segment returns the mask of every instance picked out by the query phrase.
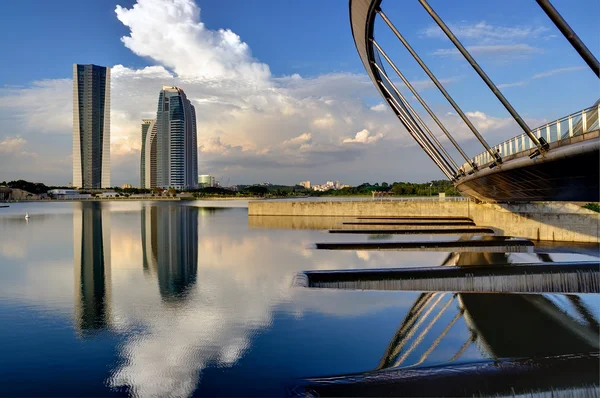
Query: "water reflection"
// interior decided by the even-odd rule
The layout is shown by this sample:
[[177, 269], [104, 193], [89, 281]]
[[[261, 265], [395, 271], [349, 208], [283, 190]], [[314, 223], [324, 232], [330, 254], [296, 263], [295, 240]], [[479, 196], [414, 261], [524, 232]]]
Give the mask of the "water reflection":
[[[400, 366], [413, 368], [451, 363], [470, 363], [506, 354], [514, 335], [497, 328], [499, 323], [511, 324], [512, 315], [522, 311], [521, 328], [531, 328], [530, 347], [513, 347], [513, 354], [544, 353], [546, 343], [531, 341], [543, 329], [533, 324], [546, 320], [546, 330], [563, 330], [568, 342], [559, 351], [587, 350], [597, 327], [597, 296], [526, 295], [502, 302], [504, 295], [496, 295], [479, 307], [470, 302], [473, 295], [409, 292], [361, 292], [289, 288], [296, 272], [319, 269], [432, 266], [444, 263], [525, 262], [537, 260], [533, 253], [453, 254], [448, 262], [448, 253], [355, 251], [325, 252], [310, 249], [310, 244], [330, 234], [308, 229], [254, 228], [243, 209], [214, 210], [194, 207], [194, 202], [163, 203], [117, 202], [110, 203], [56, 204], [61, 216], [9, 224], [0, 217], [0, 236], [23, 237], [16, 243], [24, 258], [0, 256], [0, 320], [12, 326], [2, 334], [4, 366], [20, 376], [20, 394], [41, 395], [32, 382], [41, 376], [30, 368], [45, 366], [47, 378], [40, 385], [58, 395], [76, 395], [75, 388], [66, 384], [62, 368], [78, 369], [85, 360], [88, 365], [80, 383], [90, 385], [90, 395], [128, 394], [136, 396], [245, 395], [282, 395], [302, 377], [370, 371], [386, 359], [380, 369], [390, 369], [404, 356]], [[414, 312], [419, 312], [410, 326], [402, 320]], [[78, 334], [97, 338], [78, 339], [72, 332], [73, 324]], [[73, 226], [74, 232], [65, 236], [54, 232], [68, 230]], [[28, 354], [20, 369], [12, 365]], [[524, 301], [542, 297], [542, 303]], [[74, 304], [76, 321], [71, 319]], [[427, 333], [422, 333], [436, 317]], [[561, 260], [552, 254], [549, 259]]]
[[164, 300], [176, 300], [184, 298], [189, 289], [196, 281], [198, 262], [198, 209], [194, 207], [180, 206], [144, 206], [141, 211], [141, 230], [144, 271], [157, 275], [160, 293]]
[[[599, 331], [597, 319], [585, 302], [578, 295], [490, 294], [468, 293], [468, 294], [424, 293], [418, 298], [401, 323], [376, 369], [417, 366], [431, 361], [448, 363], [464, 361], [463, 355], [473, 343], [484, 357], [492, 359], [509, 358], [544, 357], [595, 352], [599, 349]], [[461, 335], [463, 342], [453, 341], [452, 329], [461, 319], [468, 331], [467, 335]], [[435, 352], [440, 347], [442, 352]]]
[[80, 331], [102, 329], [108, 325], [110, 316], [111, 288], [111, 261], [110, 238], [110, 212], [102, 209], [99, 203], [78, 203], [73, 215], [73, 235], [75, 282], [75, 316], [76, 328]]
[[[592, 295], [556, 294], [499, 294], [429, 292], [420, 294], [402, 320], [374, 371], [365, 373], [364, 377], [355, 375], [311, 380], [308, 389], [320, 394], [338, 395], [373, 394], [378, 393], [375, 380], [381, 380], [389, 391], [408, 387], [405, 377], [407, 370], [427, 366], [444, 365], [459, 366], [448, 372], [458, 375], [471, 372], [480, 373], [479, 378], [483, 377], [487, 365], [482, 363], [480, 371], [476, 366], [469, 369], [459, 367], [465, 363], [472, 362], [478, 357], [494, 360], [530, 358], [534, 361], [546, 358], [573, 358], [574, 365], [581, 358], [592, 358], [600, 350], [600, 329], [597, 309], [590, 306], [587, 300]], [[551, 379], [548, 375], [566, 365], [560, 362], [557, 366], [533, 363], [540, 373], [534, 377], [523, 368], [524, 380], [520, 385], [527, 389], [534, 385], [545, 390], [559, 388], [577, 391], [583, 386], [598, 385], [597, 371], [590, 369], [593, 359], [572, 378], [564, 377], [559, 381]], [[451, 253], [443, 265], [469, 266], [475, 264], [510, 264], [510, 255], [499, 253]], [[489, 395], [505, 393], [507, 384], [490, 383], [487, 390], [479, 390], [478, 394]], [[413, 373], [412, 379], [422, 378], [422, 383], [429, 383], [428, 378], [438, 371], [434, 370], [430, 373]], [[549, 255], [538, 255], [539, 261], [553, 261]], [[513, 384], [512, 394], [532, 391], [521, 391]], [[446, 391], [442, 385], [434, 394], [442, 394]], [[385, 375], [376, 372], [381, 370], [393, 371]], [[392, 373], [401, 369], [405, 372]]]
[[[466, 293], [456, 294], [432, 292], [422, 294], [415, 302], [398, 329], [377, 369], [402, 366], [416, 366], [424, 363], [438, 346], [447, 347], [442, 341], [461, 317], [470, 332], [457, 352], [444, 358], [446, 362], [458, 361], [471, 344], [475, 343], [487, 358], [510, 358], [551, 356], [598, 351], [600, 334], [598, 318], [579, 295], [533, 294], [498, 294]], [[474, 264], [506, 264], [511, 262], [508, 253], [451, 253], [443, 265], [468, 266]], [[441, 317], [451, 320], [445, 325], [434, 327]], [[552, 261], [549, 255], [538, 256], [541, 261]], [[433, 341], [429, 346], [418, 348], [423, 341]], [[432, 330], [436, 330], [439, 335], [426, 337]], [[411, 356], [413, 352], [421, 354]]]

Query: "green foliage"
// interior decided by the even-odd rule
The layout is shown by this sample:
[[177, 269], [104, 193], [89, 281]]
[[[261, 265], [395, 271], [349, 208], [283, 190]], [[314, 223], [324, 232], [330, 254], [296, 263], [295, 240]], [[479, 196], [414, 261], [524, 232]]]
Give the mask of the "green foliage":
[[582, 206], [582, 207], [596, 212], [600, 212], [600, 204], [598, 203], [587, 203], [586, 205]]
[[133, 188], [126, 188], [114, 187], [113, 190], [118, 193], [122, 193], [131, 195], [132, 194], [145, 194], [152, 193], [150, 189], [131, 187]]
[[[209, 187], [186, 190], [186, 192], [193, 192], [195, 197], [226, 196], [255, 196], [278, 197], [311, 196], [370, 196], [373, 191], [390, 191], [396, 196], [423, 196], [436, 195], [440, 192], [444, 192], [448, 196], [455, 196], [459, 195], [451, 182], [446, 180], [440, 180], [424, 183], [396, 182], [391, 183], [385, 182], [371, 184], [366, 182], [354, 187], [348, 187], [338, 190], [332, 190], [321, 192], [308, 190], [298, 185], [293, 186], [275, 185], [266, 186], [262, 185], [238, 185], [238, 192], [219, 187]], [[34, 183], [23, 180], [2, 183], [10, 187], [21, 189], [34, 194], [46, 193], [50, 189], [69, 187], [55, 187], [47, 186], [42, 183]], [[162, 188], [145, 189], [141, 188], [127, 188], [113, 187], [114, 192], [125, 195], [152, 193], [156, 195], [162, 193]], [[593, 210], [599, 205], [591, 203], [583, 207]], [[177, 192], [168, 191], [171, 196]]]
[[322, 192], [311, 192], [311, 196], [352, 196], [371, 195], [373, 191], [383, 191], [392, 192], [394, 196], [429, 196], [430, 194], [434, 196], [441, 192], [445, 193], [448, 196], [458, 196], [459, 194], [450, 181], [444, 180], [431, 181], [431, 182], [423, 183], [395, 182], [391, 184], [385, 182], [372, 184], [368, 183], [364, 183], [355, 187], [348, 188], [344, 188], [340, 190], [333, 190]]
[[26, 191], [33, 194], [42, 194], [47, 192], [51, 188], [42, 183], [34, 183], [23, 180], [18, 180], [16, 181], [11, 181], [6, 184], [9, 188], [20, 189]]
[[242, 193], [246, 193], [252, 196], [264, 196], [269, 193], [269, 189], [265, 186], [253, 185], [255, 186], [250, 186], [246, 188], [242, 191]]

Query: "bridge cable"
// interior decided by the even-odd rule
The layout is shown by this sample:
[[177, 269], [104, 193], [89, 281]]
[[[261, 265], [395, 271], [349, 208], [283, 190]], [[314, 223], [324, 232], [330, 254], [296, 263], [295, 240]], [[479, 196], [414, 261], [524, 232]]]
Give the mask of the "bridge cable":
[[439, 90], [449, 102], [469, 128], [491, 156], [494, 159], [499, 163], [503, 162], [500, 155], [492, 149], [476, 128], [448, 93], [439, 81], [413, 49], [392, 23], [381, 9], [377, 9], [378, 13], [401, 42], [433, 82]]
[[[454, 170], [458, 171], [459, 167], [437, 139], [415, 110], [392, 82], [387, 75], [380, 66], [375, 63], [373, 64], [378, 70], [380, 74], [387, 82], [393, 89], [396, 94], [400, 99], [405, 108], [408, 108], [408, 113], [416, 118], [415, 124], [419, 123], [429, 135], [435, 143], [448, 158], [448, 160], [438, 153], [448, 166]], [[431, 142], [430, 142], [431, 146], [435, 147]], [[451, 161], [452, 165], [449, 165]]]
[[512, 106], [500, 91], [467, 50], [438, 15], [427, 2], [426, 0], [419, 0], [420, 4], [424, 7], [427, 12], [442, 30], [459, 51], [474, 69], [511, 115], [523, 130], [540, 150], [547, 149], [548, 145], [542, 138], [538, 140], [538, 138], [532, 133], [531, 129]]
[[415, 130], [404, 114], [395, 100], [391, 95], [386, 87], [380, 84], [385, 91], [389, 93], [388, 101], [390, 105], [402, 123], [411, 135], [417, 142], [421, 147], [440, 169], [446, 177], [450, 180], [454, 180], [453, 173], [450, 172], [445, 165], [442, 164], [438, 158], [434, 155], [432, 150], [422, 138]]
[[406, 86], [432, 118], [444, 133], [446, 136], [466, 161], [468, 163], [476, 170], [476, 166], [460, 146], [454, 139], [450, 133], [427, 104], [410, 83], [395, 65], [379, 45], [374, 39], [370, 39], [374, 45], [377, 49], [390, 65]]
[[538, 4], [552, 21], [588, 65], [597, 76], [600, 77], [600, 63], [593, 54], [554, 7], [549, 0], [536, 0]]
[[447, 167], [440, 162], [439, 158], [434, 155], [432, 150], [417, 132], [415, 128], [406, 116], [400, 104], [396, 100], [386, 86], [379, 79], [378, 84], [387, 94], [387, 98], [392, 108], [405, 127], [411, 135], [434, 162], [446, 176], [449, 180], [454, 180], [453, 173], [448, 171]]

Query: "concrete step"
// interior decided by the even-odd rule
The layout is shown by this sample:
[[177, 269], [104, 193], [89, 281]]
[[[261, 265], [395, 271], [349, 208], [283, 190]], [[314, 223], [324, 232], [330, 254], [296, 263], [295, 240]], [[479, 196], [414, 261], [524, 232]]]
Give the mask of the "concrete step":
[[533, 252], [534, 244], [532, 241], [526, 239], [507, 237], [481, 237], [486, 239], [458, 240], [421, 241], [407, 242], [341, 242], [337, 243], [333, 242], [319, 243], [315, 244], [316, 249], [325, 250], [407, 250], [432, 251], [459, 252], [478, 251], [501, 252]]
[[369, 235], [378, 234], [394, 234], [403, 235], [420, 234], [443, 235], [494, 235], [494, 230], [490, 228], [473, 227], [471, 228], [422, 228], [400, 229], [335, 229], [329, 230], [330, 233], [341, 234], [371, 234]]
[[382, 225], [405, 226], [473, 226], [476, 224], [472, 221], [366, 221], [356, 222], [352, 221], [350, 222], [344, 222], [341, 224], [348, 225]]
[[600, 261], [583, 261], [579, 262], [535, 263], [456, 266], [447, 266], [408, 268], [314, 271], [306, 271], [296, 276], [294, 285], [298, 287], [327, 288], [359, 290], [429, 291], [444, 292], [537, 293], [600, 293]]
[[356, 219], [361, 220], [381, 220], [414, 221], [473, 221], [470, 217], [447, 216], [388, 216], [376, 217], [370, 216], [372, 217], [356, 217]]

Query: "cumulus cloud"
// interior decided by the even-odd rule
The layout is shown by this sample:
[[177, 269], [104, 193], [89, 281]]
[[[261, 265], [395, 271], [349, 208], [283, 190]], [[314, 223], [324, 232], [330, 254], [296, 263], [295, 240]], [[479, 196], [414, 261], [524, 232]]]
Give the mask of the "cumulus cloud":
[[0, 143], [0, 153], [13, 153], [20, 150], [22, 148], [27, 144], [26, 140], [20, 137], [16, 136], [17, 137], [5, 137]]
[[374, 143], [378, 141], [384, 137], [385, 133], [379, 133], [372, 136], [368, 129], [364, 129], [358, 132], [357, 132], [354, 138], [347, 138], [343, 140], [343, 143], [358, 143], [367, 144]]
[[[153, 65], [138, 69], [119, 64], [111, 68], [111, 146], [112, 184], [138, 183], [141, 142], [141, 119], [154, 117], [159, 91], [163, 85], [180, 85], [197, 109], [200, 172], [220, 175], [232, 175], [232, 183], [246, 183], [266, 179], [289, 183], [292, 178], [312, 178], [310, 173], [320, 174], [319, 168], [326, 165], [336, 179], [358, 178], [363, 169], [356, 159], [382, 158], [382, 153], [393, 147], [400, 149], [414, 144], [391, 112], [374, 112], [365, 103], [379, 96], [366, 74], [330, 73], [307, 78], [297, 74], [273, 77], [267, 65], [253, 59], [249, 46], [232, 31], [207, 29], [200, 19], [200, 10], [192, 0], [140, 0], [130, 8], [116, 7], [116, 16], [130, 31], [121, 40], [133, 52], [150, 60]], [[0, 88], [0, 136], [20, 136], [32, 143], [31, 150], [44, 146], [45, 166], [37, 179], [45, 178], [48, 183], [64, 184], [71, 180], [72, 83], [70, 79], [36, 81], [29, 87]], [[4, 170], [11, 179], [36, 173], [31, 163], [12, 162]], [[350, 133], [367, 129], [379, 134], [349, 138]], [[377, 145], [383, 135], [390, 137], [386, 147]], [[369, 145], [368, 151], [365, 145], [347, 145], [349, 141]], [[435, 169], [430, 167], [431, 178], [438, 176]], [[394, 170], [380, 162], [382, 170]]]
[[386, 111], [387, 107], [384, 103], [380, 103], [376, 105], [375, 105], [369, 108], [373, 111], [378, 112], [382, 112]]
[[180, 76], [214, 79], [240, 77], [258, 82], [267, 80], [270, 76], [269, 67], [265, 64], [257, 62], [252, 58], [249, 46], [241, 40], [239, 36], [229, 29], [209, 30], [200, 20], [200, 10], [193, 0], [174, 0], [170, 1], [146, 0], [138, 0], [137, 4], [128, 9], [118, 5], [115, 11], [118, 19], [130, 29], [130, 34], [121, 38], [124, 45], [138, 55], [151, 58], [170, 68]]
[[312, 134], [310, 133], [304, 133], [300, 135], [291, 139], [285, 140], [282, 145], [288, 147], [293, 147], [306, 145], [311, 143], [312, 141]]

